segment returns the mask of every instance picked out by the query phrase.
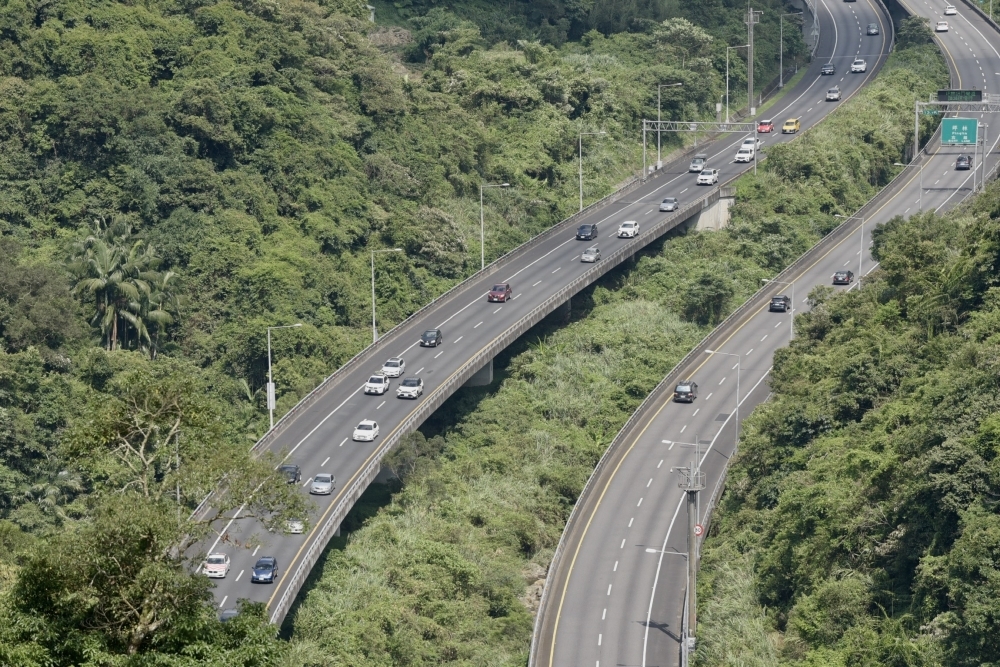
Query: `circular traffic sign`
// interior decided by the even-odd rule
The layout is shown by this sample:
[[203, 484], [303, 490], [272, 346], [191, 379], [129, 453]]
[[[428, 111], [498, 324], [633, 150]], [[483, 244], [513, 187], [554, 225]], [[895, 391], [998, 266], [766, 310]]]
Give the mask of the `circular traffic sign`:
[[703, 533], [704, 531], [704, 527], [700, 524], [696, 524], [694, 528], [694, 533], [696, 537], [700, 537]]

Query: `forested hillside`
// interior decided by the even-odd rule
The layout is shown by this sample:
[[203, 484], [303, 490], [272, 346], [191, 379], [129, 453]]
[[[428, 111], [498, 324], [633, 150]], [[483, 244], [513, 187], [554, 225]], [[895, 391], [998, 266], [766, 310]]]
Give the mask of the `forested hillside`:
[[741, 451], [731, 465], [726, 493], [703, 551], [698, 665], [984, 666], [998, 664], [1000, 608], [1000, 390], [997, 361], [1000, 355], [1000, 189], [995, 181], [980, 198], [943, 217], [928, 212], [905, 220], [898, 217], [875, 230], [873, 251], [881, 266], [864, 282], [864, 288], [833, 296], [827, 287], [814, 290], [812, 312], [797, 317], [795, 342], [776, 357], [772, 379], [773, 397], [746, 422]]

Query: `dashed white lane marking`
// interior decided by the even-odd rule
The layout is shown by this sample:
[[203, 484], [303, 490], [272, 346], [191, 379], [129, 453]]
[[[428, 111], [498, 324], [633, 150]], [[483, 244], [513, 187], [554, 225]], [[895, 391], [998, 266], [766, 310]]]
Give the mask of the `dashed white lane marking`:
[[696, 409], [692, 416], [693, 417], [697, 415], [700, 410], [700, 408], [698, 409]]
[[624, 545], [625, 545], [626, 539], [623, 538], [622, 543], [621, 541], [620, 549], [623, 549]]
[[612, 589], [612, 584], [609, 584], [608, 587], [607, 591], [607, 595], [609, 596]]
[[725, 376], [720, 380], [719, 385], [721, 385], [727, 378], [727, 376]]
[[641, 505], [643, 498], [640, 498], [637, 504], [637, 507], [641, 506]]
[[599, 634], [598, 639], [598, 646], [601, 646], [602, 640], [602, 634]]
[[331, 457], [327, 457], [323, 462], [321, 465], [321, 467], [325, 466], [329, 461]]
[[910, 210], [909, 206], [908, 208], [904, 210], [904, 215]]
[[745, 354], [747, 355], [751, 354], [753, 352], [753, 348], [752, 348]]
[[225, 603], [228, 598], [228, 596], [224, 596], [219, 606], [220, 609], [223, 608], [223, 607]]
[[607, 610], [606, 607], [603, 611], [602, 616], [602, 620], [605, 620], [606, 618], [606, 614]]
[[483, 321], [480, 322], [474, 326], [474, 329], [477, 328], [483, 324]]
[[561, 267], [557, 267], [557, 269], [553, 270], [552, 273], [553, 274], [557, 272], [561, 269]]
[[516, 300], [520, 295], [521, 297], [521, 293], [520, 293], [516, 295], [512, 298], [512, 300]]
[[650, 478], [647, 484], [647, 488], [649, 488], [651, 484], [652, 480], [653, 482], [652, 478]]
[[613, 570], [614, 573], [615, 571], [616, 573], [619, 562], [619, 561], [616, 560]]
[[682, 433], [686, 430], [686, 426], [688, 425], [684, 425], [680, 431], [680, 433]]
[[634, 517], [631, 517], [628, 525], [629, 529], [632, 525], [634, 520]]
[[538, 285], [543, 281], [540, 280], [538, 281], [532, 285], [532, 287], [536, 287]]
[[731, 370], [735, 370], [739, 365], [739, 362], [736, 362], [738, 363], [734, 365]]
[[376, 409], [380, 409], [386, 402], [387, 401], [383, 400]]
[[682, 194], [688, 190], [690, 188], [685, 188], [684, 190], [680, 191], [679, 195], [680, 194]]
[[243, 575], [245, 571], [246, 570], [241, 570], [240, 574], [237, 577], [235, 581], [238, 582]]
[[251, 555], [251, 557], [255, 557], [260, 547], [260, 545], [258, 545], [254, 550]]
[[660, 460], [659, 464], [657, 465], [657, 469], [658, 469], [662, 466], [663, 460]]
[[302, 486], [303, 488], [309, 484], [311, 480], [310, 478], [307, 478], [305, 482], [304, 482]]
[[706, 401], [712, 397], [713, 393], [711, 393], [706, 397], [705, 401], [706, 399]]
[[649, 210], [651, 211], [647, 211], [644, 215], [647, 215], [653, 212], [653, 210]]
[[423, 371], [425, 367], [422, 367], [422, 368], [416, 371], [415, 374], [418, 374]]
[[762, 342], [766, 339], [767, 335], [763, 336], [760, 342]]
[[848, 261], [844, 263], [844, 266], [846, 266], [853, 260], [848, 260]]
[[492, 313], [494, 314], [498, 313], [502, 308], [502, 306], [498, 308]]
[[463, 336], [459, 336], [455, 341], [455, 343], [457, 343], [462, 339], [465, 337]]
[[776, 328], [782, 324], [782, 322], [778, 322], [778, 324], [777, 322], [774, 328]]
[[436, 359], [442, 355], [443, 353], [443, 351], [439, 352], [434, 356], [434, 359]]
[[342, 447], [347, 441], [348, 439], [349, 438], [345, 437], [338, 446]]

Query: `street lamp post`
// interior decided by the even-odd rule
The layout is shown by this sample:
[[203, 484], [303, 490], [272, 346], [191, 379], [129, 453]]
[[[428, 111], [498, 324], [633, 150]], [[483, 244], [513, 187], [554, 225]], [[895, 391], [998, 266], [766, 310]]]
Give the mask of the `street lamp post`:
[[480, 211], [481, 233], [481, 270], [485, 268], [485, 243], [484, 220], [484, 206], [483, 201], [484, 193], [484, 189], [489, 188], [505, 188], [509, 187], [509, 183], [504, 183], [500, 184], [480, 184]]
[[864, 248], [864, 218], [859, 216], [843, 216], [839, 214], [834, 214], [834, 217], [843, 218], [846, 220], [855, 219], [859, 220], [861, 224], [860, 228], [859, 249], [859, 270], [857, 278], [859, 286], [862, 277]]
[[794, 282], [787, 282], [770, 279], [762, 279], [762, 283], [773, 283], [786, 285], [791, 287], [791, 296], [792, 306], [789, 312], [790, 316], [790, 341], [794, 336], [794, 312], [795, 308], [794, 287]]
[[780, 35], [779, 40], [779, 89], [783, 87], [783, 17], [788, 16], [798, 16], [803, 14], [803, 12], [799, 12], [787, 13], [779, 15], [779, 31]]
[[273, 429], [274, 423], [273, 414], [275, 406], [275, 389], [273, 381], [272, 370], [271, 339], [271, 331], [276, 329], [297, 328], [302, 326], [301, 322], [291, 325], [284, 325], [267, 327], [267, 350], [268, 372], [268, 379], [266, 391], [267, 395], [267, 402], [269, 414], [269, 430]]
[[745, 45], [735, 46], [727, 46], [726, 55], [726, 123], [730, 123], [729, 106], [729, 51], [742, 48], [749, 48], [749, 44]]
[[401, 248], [371, 250], [371, 284], [372, 306], [372, 317], [373, 345], [378, 339], [378, 334], [376, 322], [376, 307], [375, 284], [374, 259], [375, 254], [404, 252]]
[[[582, 136], [590, 136], [605, 135], [606, 131], [599, 131], [597, 132], [580, 132], [578, 138], [579, 162], [579, 210], [583, 211], [583, 188], [582, 165]], [[645, 173], [642, 177], [645, 178]]]
[[661, 159], [661, 132], [659, 124], [661, 120], [661, 89], [664, 87], [678, 87], [683, 86], [683, 82], [677, 82], [679, 83], [663, 84], [658, 84], [657, 95], [657, 120], [658, 124], [657, 129], [657, 169], [660, 169]]

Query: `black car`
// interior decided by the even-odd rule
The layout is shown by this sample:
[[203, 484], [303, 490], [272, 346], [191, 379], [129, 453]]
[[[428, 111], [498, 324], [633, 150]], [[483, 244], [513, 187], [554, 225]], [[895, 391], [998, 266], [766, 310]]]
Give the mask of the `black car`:
[[965, 155], [959, 155], [956, 161], [956, 170], [968, 170], [972, 168], [972, 160], [969, 156]]
[[278, 565], [275, 557], [271, 556], [265, 556], [258, 559], [252, 569], [251, 582], [268, 583], [275, 583], [278, 573]]
[[835, 67], [833, 63], [827, 63], [822, 65], [821, 70], [821, 75], [832, 75], [836, 73]]
[[424, 332], [420, 340], [420, 345], [428, 347], [436, 347], [443, 342], [443, 335], [440, 329], [432, 329]]
[[301, 478], [301, 473], [298, 465], [287, 464], [279, 467], [277, 471], [286, 476], [286, 479], [289, 484], [300, 482]]
[[867, 27], [867, 35], [872, 36], [876, 36], [880, 34], [879, 28], [878, 24], [874, 23], [870, 23]]
[[847, 285], [851, 284], [854, 278], [853, 272], [841, 270], [836, 272], [833, 276], [833, 285]]
[[576, 239], [581, 240], [592, 240], [597, 238], [598, 234], [598, 224], [585, 224], [579, 226], [576, 235]]
[[769, 307], [769, 311], [774, 312], [787, 312], [792, 306], [791, 299], [785, 295], [779, 295], [772, 298]]
[[697, 396], [698, 385], [692, 380], [687, 380], [679, 383], [675, 388], [673, 401], [677, 402], [693, 402]]

